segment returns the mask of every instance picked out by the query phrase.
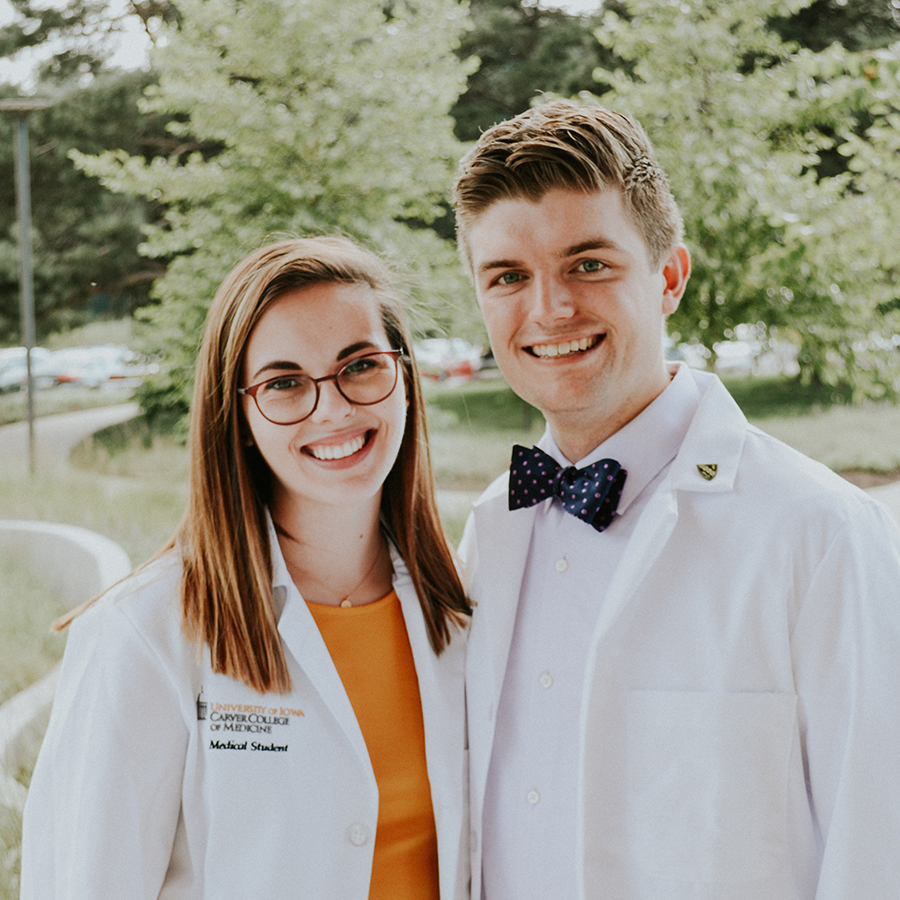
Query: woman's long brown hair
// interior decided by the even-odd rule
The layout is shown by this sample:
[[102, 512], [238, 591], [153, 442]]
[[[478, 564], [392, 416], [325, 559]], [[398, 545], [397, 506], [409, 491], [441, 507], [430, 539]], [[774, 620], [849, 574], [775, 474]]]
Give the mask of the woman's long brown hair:
[[461, 626], [470, 610], [437, 513], [421, 390], [402, 305], [389, 270], [377, 256], [341, 236], [285, 240], [261, 248], [239, 263], [220, 286], [209, 312], [197, 366], [191, 414], [191, 460], [189, 505], [168, 549], [176, 548], [183, 561], [181, 600], [184, 631], [190, 639], [209, 645], [213, 670], [242, 681], [260, 692], [287, 692], [292, 687], [272, 601], [272, 569], [266, 515], [270, 479], [266, 464], [248, 440], [237, 392], [245, 347], [255, 324], [269, 304], [287, 291], [321, 283], [366, 284], [376, 293], [382, 321], [392, 347], [403, 351], [409, 403], [406, 428], [397, 458], [382, 491], [382, 523], [406, 563], [421, 604], [432, 648], [440, 654], [451, 638], [451, 628]]

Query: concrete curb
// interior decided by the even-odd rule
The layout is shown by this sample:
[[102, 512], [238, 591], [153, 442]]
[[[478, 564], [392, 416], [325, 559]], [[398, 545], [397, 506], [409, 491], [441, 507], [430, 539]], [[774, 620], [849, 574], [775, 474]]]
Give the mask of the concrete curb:
[[[50, 591], [60, 598], [63, 606], [71, 607], [99, 593], [129, 574], [132, 568], [129, 558], [119, 545], [105, 537], [80, 527], [30, 521], [0, 521], [0, 551], [7, 553], [39, 575]], [[0, 707], [0, 805], [22, 810], [27, 790], [10, 773], [15, 773], [26, 763], [25, 755], [35, 736], [46, 728], [59, 675], [58, 665], [42, 679], [14, 696]]]

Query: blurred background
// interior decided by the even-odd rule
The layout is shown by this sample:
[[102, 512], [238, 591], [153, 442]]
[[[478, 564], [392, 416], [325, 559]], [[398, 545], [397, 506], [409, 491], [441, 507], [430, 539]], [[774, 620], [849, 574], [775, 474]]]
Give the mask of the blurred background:
[[[292, 234], [345, 232], [388, 257], [405, 277], [429, 411], [430, 440], [444, 523], [456, 543], [472, 499], [507, 465], [511, 443], [533, 441], [544, 429], [540, 414], [512, 395], [493, 362], [469, 283], [456, 257], [448, 194], [458, 159], [483, 129], [549, 97], [608, 105], [637, 116], [650, 134], [683, 211], [694, 267], [687, 293], [667, 332], [668, 356], [722, 375], [750, 420], [866, 488], [900, 475], [900, 0], [619, 0], [546, 4], [520, 0], [341, 0], [339, 17], [332, 0], [0, 0], [0, 99], [37, 98], [44, 106], [28, 114], [35, 318], [34, 400], [39, 426], [91, 408], [122, 407], [125, 421], [86, 437], [60, 465], [39, 455], [32, 475], [22, 457], [21, 426], [26, 414], [14, 164], [15, 114], [0, 110], [0, 519], [58, 522], [86, 527], [119, 542], [136, 564], [155, 552], [177, 525], [186, 495], [185, 423], [201, 324], [215, 288], [234, 262], [267, 239]], [[62, 610], [39, 577], [0, 553], [0, 702], [38, 678], [61, 656], [64, 638], [45, 629]], [[0, 900], [17, 896], [19, 812], [0, 804]], [[29, 762], [12, 775], [27, 786]]]

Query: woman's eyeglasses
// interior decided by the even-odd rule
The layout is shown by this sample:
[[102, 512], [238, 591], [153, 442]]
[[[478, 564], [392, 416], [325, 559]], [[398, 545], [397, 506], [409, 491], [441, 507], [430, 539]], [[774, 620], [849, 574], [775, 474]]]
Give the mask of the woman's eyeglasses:
[[333, 381], [340, 394], [351, 404], [363, 406], [376, 404], [386, 399], [395, 389], [398, 378], [398, 358], [403, 358], [401, 349], [374, 352], [355, 357], [331, 375], [314, 378], [299, 372], [287, 372], [245, 388], [239, 388], [237, 393], [252, 396], [261, 415], [274, 424], [289, 425], [300, 422], [312, 415], [319, 401], [321, 382]]

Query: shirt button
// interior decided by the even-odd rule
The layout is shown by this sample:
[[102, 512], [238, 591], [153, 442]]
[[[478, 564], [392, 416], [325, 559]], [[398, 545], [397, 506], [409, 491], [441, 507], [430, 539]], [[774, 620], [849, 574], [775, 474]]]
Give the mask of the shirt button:
[[556, 561], [555, 566], [557, 572], [562, 573], [566, 572], [569, 565], [568, 561], [564, 558], [561, 558]]
[[543, 672], [539, 678], [539, 683], [544, 689], [551, 687], [553, 683], [553, 679], [549, 672]]
[[350, 826], [347, 830], [347, 836], [350, 842], [355, 846], [359, 847], [363, 846], [368, 842], [370, 834], [369, 829], [363, 824], [357, 823]]
[[534, 789], [528, 791], [526, 796], [527, 802], [531, 805], [536, 805], [540, 799], [540, 795], [538, 791]]

